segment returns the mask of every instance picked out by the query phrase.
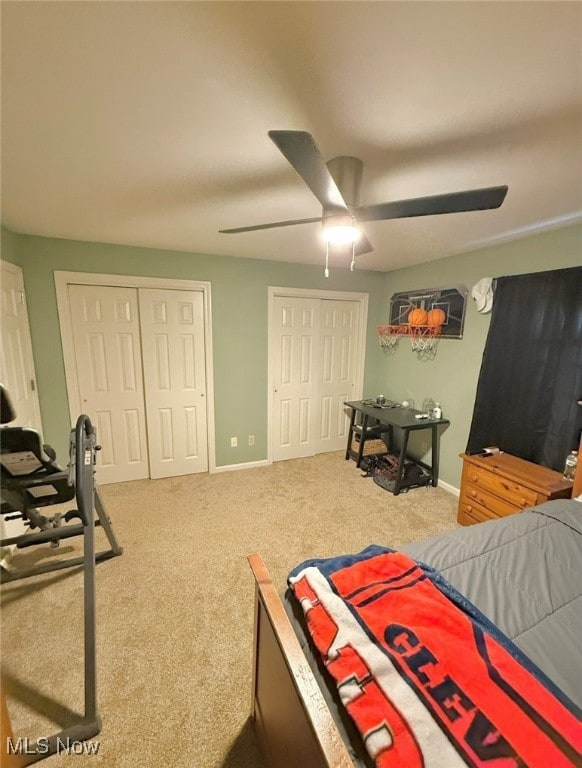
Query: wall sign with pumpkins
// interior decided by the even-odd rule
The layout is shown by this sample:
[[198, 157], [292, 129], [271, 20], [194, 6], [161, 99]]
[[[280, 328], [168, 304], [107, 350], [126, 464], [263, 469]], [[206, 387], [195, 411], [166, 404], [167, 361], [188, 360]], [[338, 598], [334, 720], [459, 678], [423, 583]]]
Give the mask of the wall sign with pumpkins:
[[413, 350], [425, 355], [436, 352], [436, 344], [439, 338], [462, 339], [468, 289], [464, 285], [444, 288], [426, 289], [395, 293], [391, 298], [389, 324], [378, 326], [378, 332], [381, 346], [385, 349], [394, 349], [401, 335], [410, 336]]

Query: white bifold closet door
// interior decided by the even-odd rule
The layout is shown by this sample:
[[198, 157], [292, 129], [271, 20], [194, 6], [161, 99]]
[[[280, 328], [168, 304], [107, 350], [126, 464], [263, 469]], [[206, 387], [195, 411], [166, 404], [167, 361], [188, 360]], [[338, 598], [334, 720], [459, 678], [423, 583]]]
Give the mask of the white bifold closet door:
[[360, 303], [355, 301], [332, 300], [324, 299], [320, 305], [320, 353], [321, 365], [318, 391], [319, 401], [319, 427], [317, 453], [345, 449], [349, 424], [349, 420], [346, 414], [344, 402], [354, 399], [356, 367], [356, 348], [359, 331], [359, 319]]
[[359, 330], [359, 302], [327, 299], [275, 296], [273, 300], [273, 314], [271, 330], [271, 374], [273, 387], [272, 438], [273, 461], [297, 458], [345, 448], [348, 424], [344, 402], [352, 398], [355, 387], [356, 361], [356, 348]]
[[273, 461], [310, 456], [316, 454], [316, 432], [315, 428], [317, 403], [316, 393], [319, 376], [319, 299], [285, 297], [275, 296], [272, 335], [273, 414], [272, 425]]
[[205, 377], [203, 296], [201, 292], [139, 288], [139, 297], [144, 373], [144, 381], [151, 478], [158, 478], [207, 471], [208, 467]]
[[69, 291], [78, 384], [82, 408], [94, 424], [101, 449], [97, 454], [97, 482], [108, 483], [148, 478], [149, 470], [143, 386], [138, 298], [136, 289], [82, 285], [70, 285]]
[[157, 478], [208, 470], [206, 431], [203, 300], [200, 292], [83, 285], [69, 285], [69, 295], [79, 392], [83, 408], [93, 421], [102, 450], [97, 454], [98, 468], [97, 480], [101, 484], [152, 477]]

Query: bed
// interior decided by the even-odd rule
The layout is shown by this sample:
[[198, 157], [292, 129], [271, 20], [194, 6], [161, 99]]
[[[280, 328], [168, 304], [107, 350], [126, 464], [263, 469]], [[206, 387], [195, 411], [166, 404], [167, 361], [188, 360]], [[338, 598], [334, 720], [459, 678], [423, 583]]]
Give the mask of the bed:
[[[579, 651], [582, 634], [582, 502], [571, 499], [554, 500], [501, 520], [475, 525], [402, 548], [401, 552], [441, 574], [449, 585], [478, 609], [476, 613], [501, 630], [501, 639], [507, 637], [516, 654], [573, 718], [570, 733], [580, 737], [582, 704], [582, 665]], [[298, 766], [308, 768], [369, 768], [375, 764], [363, 744], [362, 737], [342, 707], [334, 682], [313, 646], [297, 596], [279, 595], [259, 554], [248, 555], [256, 583], [252, 715], [256, 733], [271, 768]], [[567, 755], [564, 765], [582, 765], [577, 740]], [[582, 472], [577, 473], [572, 496], [582, 495]], [[559, 722], [565, 722], [560, 709]]]

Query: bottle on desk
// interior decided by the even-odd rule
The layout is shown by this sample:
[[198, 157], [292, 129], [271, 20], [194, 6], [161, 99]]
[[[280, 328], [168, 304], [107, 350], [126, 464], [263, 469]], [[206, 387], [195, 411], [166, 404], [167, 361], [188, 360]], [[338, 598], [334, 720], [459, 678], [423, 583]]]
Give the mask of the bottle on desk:
[[577, 453], [574, 449], [566, 458], [563, 476], [564, 479], [572, 480], [573, 482], [576, 473], [577, 465]]
[[431, 414], [433, 419], [441, 419], [442, 417], [442, 409], [439, 403], [436, 403], [433, 409]]

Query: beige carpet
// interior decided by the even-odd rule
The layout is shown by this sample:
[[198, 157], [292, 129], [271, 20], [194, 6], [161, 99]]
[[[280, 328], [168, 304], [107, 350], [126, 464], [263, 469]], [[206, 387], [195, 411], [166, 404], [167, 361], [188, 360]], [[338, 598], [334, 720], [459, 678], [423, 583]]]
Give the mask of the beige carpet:
[[[103, 722], [97, 756], [54, 756], [44, 763], [51, 766], [81, 766], [235, 768], [262, 766], [248, 722], [250, 699], [253, 585], [245, 554], [260, 551], [276, 584], [283, 589], [287, 572], [305, 558], [355, 552], [372, 543], [395, 546], [455, 528], [457, 498], [440, 489], [422, 488], [394, 497], [367, 479], [340, 452], [280, 463], [264, 468], [104, 486], [101, 492], [125, 554], [97, 566], [99, 707]], [[82, 573], [65, 571], [2, 586], [2, 662], [15, 735], [43, 736], [71, 722], [70, 712], [83, 709]], [[40, 558], [41, 548], [18, 557], [18, 565]], [[65, 542], [63, 552], [69, 555], [73, 547]]]

